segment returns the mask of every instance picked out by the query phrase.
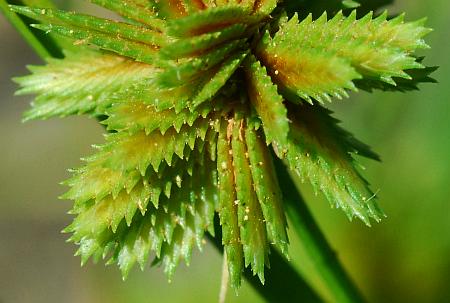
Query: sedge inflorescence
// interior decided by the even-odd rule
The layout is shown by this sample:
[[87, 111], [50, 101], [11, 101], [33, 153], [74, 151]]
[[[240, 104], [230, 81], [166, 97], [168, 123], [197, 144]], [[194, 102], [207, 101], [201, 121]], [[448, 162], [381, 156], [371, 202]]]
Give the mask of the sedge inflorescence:
[[214, 234], [214, 217], [218, 213], [232, 286], [239, 287], [243, 269], [249, 266], [264, 282], [264, 268], [268, 263], [271, 245], [288, 257], [287, 227], [281, 194], [273, 163], [273, 155], [280, 158], [303, 181], [309, 181], [316, 192], [322, 192], [334, 207], [342, 209], [349, 218], [357, 217], [369, 225], [371, 219], [379, 221], [383, 215], [367, 183], [357, 171], [352, 154], [379, 159], [370, 149], [341, 128], [324, 105], [333, 99], [347, 97], [349, 91], [364, 89], [403, 89], [423, 80], [415, 70], [426, 70], [413, 52], [427, 46], [422, 39], [429, 31], [423, 21], [405, 22], [402, 15], [388, 20], [386, 12], [375, 17], [370, 13], [361, 15], [359, 10], [339, 10], [358, 5], [355, 1], [329, 1], [329, 11], [319, 16], [306, 13], [316, 10], [315, 1], [232, 0], [90, 0], [122, 16], [120, 21], [53, 9], [12, 6], [12, 10], [41, 22], [33, 26], [52, 35], [66, 36], [74, 41], [63, 59], [49, 59], [46, 65], [29, 67], [33, 74], [16, 79], [22, 87], [19, 92], [37, 94], [32, 107], [25, 115], [25, 120], [82, 114], [100, 118], [108, 131], [105, 142], [92, 157], [85, 158], [85, 166], [73, 170], [73, 177], [65, 182], [71, 188], [63, 197], [74, 201], [74, 222], [64, 230], [73, 234], [70, 240], [78, 244], [82, 260], [105, 258], [119, 265], [125, 277], [136, 262], [144, 267], [152, 254], [171, 278], [181, 259], [189, 263], [194, 245], [202, 249], [205, 233]]

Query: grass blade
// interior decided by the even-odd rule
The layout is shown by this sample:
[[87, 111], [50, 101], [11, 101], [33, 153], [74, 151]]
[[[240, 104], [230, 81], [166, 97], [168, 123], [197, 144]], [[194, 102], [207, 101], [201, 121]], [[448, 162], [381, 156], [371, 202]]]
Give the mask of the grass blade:
[[365, 302], [362, 296], [347, 274], [337, 258], [335, 253], [328, 243], [325, 237], [319, 228], [304, 202], [302, 197], [283, 162], [274, 156], [274, 159], [281, 190], [283, 194], [287, 215], [290, 220], [291, 228], [295, 232], [302, 242], [311, 261], [314, 265], [323, 282], [333, 296], [334, 302], [345, 303]]
[[48, 58], [62, 58], [64, 57], [61, 46], [65, 46], [69, 43], [65, 40], [55, 39], [54, 37], [36, 29], [30, 27], [30, 24], [37, 23], [32, 19], [18, 15], [10, 10], [9, 6], [10, 4], [17, 5], [28, 5], [38, 7], [46, 7], [44, 8], [54, 7], [53, 3], [49, 0], [34, 0], [12, 1], [0, 0], [0, 12], [5, 16], [37, 54], [44, 60]]
[[[277, 250], [272, 250], [270, 254], [270, 273], [265, 278], [265, 283], [263, 286], [258, 277], [253, 274], [251, 270], [248, 267], [244, 272], [245, 279], [266, 302], [288, 303], [297, 302], [319, 303], [323, 301], [305, 281], [295, 269], [292, 263], [289, 263]], [[221, 240], [221, 228], [218, 218], [215, 218], [215, 237], [208, 235], [210, 241], [219, 251], [223, 253], [223, 246]]]

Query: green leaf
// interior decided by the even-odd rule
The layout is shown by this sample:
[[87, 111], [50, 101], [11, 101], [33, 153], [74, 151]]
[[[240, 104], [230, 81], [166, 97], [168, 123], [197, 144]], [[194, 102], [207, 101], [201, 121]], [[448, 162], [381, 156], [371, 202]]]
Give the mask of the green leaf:
[[[275, 165], [278, 177], [280, 181], [280, 187], [283, 194], [287, 214], [290, 223], [290, 227], [304, 247], [304, 253], [316, 272], [320, 275], [323, 285], [331, 295], [333, 302], [364, 302], [363, 296], [345, 271], [339, 261], [339, 257], [335, 250], [327, 243], [327, 240], [315, 221], [295, 183], [295, 178], [290, 174], [282, 161], [275, 158]], [[282, 289], [290, 286], [285, 286], [287, 279], [284, 278], [284, 271], [281, 276], [277, 278], [272, 276], [273, 279], [282, 279]], [[302, 283], [296, 282], [295, 289]], [[273, 268], [271, 268], [271, 275], [278, 274], [273, 272]], [[288, 296], [287, 302], [293, 299]], [[299, 289], [292, 292], [297, 294]], [[323, 299], [318, 301], [323, 303]], [[308, 302], [315, 300], [309, 299]], [[289, 293], [290, 297], [293, 294]]]

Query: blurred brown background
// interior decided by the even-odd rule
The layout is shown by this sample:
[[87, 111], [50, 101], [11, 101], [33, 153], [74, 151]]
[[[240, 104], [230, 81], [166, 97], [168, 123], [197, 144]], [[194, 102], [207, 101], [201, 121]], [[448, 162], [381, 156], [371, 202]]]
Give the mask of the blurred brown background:
[[[346, 267], [370, 302], [450, 302], [450, 81], [449, 55], [450, 51], [450, 2], [444, 0], [426, 1], [403, 1], [391, 8], [390, 12], [407, 11], [408, 20], [429, 16], [428, 25], [436, 30], [427, 39], [434, 49], [426, 52], [426, 64], [442, 66], [434, 75], [441, 83], [437, 85], [421, 85], [421, 92], [401, 93], [360, 93], [345, 101], [336, 101], [332, 107], [345, 126], [379, 152], [383, 160], [381, 164], [362, 160], [367, 168], [365, 174], [379, 193], [380, 202], [389, 218], [369, 229], [358, 222], [349, 223], [342, 212], [331, 209], [322, 197], [313, 197], [308, 186], [303, 186], [309, 204], [316, 218]], [[21, 124], [21, 113], [28, 107], [29, 97], [12, 97], [16, 88], [10, 77], [26, 74], [25, 64], [40, 64], [39, 60], [4, 18], [0, 17], [0, 303], [55, 302], [111, 303], [134, 302], [216, 302], [220, 283], [221, 257], [213, 248], [207, 247], [203, 253], [196, 253], [190, 268], [181, 266], [170, 285], [160, 269], [149, 268], [143, 272], [135, 270], [124, 283], [116, 267], [90, 263], [81, 269], [79, 257], [73, 257], [75, 246], [64, 242], [67, 237], [59, 232], [72, 220], [66, 213], [70, 207], [70, 202], [56, 200], [66, 189], [57, 184], [68, 177], [67, 168], [80, 166], [79, 158], [92, 152], [90, 145], [102, 142], [102, 128], [94, 121], [84, 117], [77, 117]], [[300, 242], [291, 234], [293, 261], [301, 272], [305, 272], [318, 289], [322, 289], [309, 265], [304, 259]], [[231, 290], [227, 302], [260, 302], [259, 296], [245, 284], [237, 298]], [[74, 5], [87, 12], [93, 8], [79, 1], [64, 1], [65, 6]]]

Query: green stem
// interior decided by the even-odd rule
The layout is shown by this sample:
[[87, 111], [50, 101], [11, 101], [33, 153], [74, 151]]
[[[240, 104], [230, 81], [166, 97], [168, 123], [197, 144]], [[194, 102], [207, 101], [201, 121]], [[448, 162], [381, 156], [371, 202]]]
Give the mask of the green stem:
[[52, 57], [50, 53], [37, 38], [31, 31], [30, 29], [20, 17], [9, 9], [8, 3], [4, 0], [0, 0], [0, 10], [3, 14], [10, 22], [22, 36], [26, 41], [43, 60], [48, 59], [46, 58]]
[[282, 161], [274, 156], [276, 169], [284, 199], [286, 211], [291, 223], [292, 228], [298, 236], [303, 245], [310, 260], [326, 286], [332, 295], [334, 302], [342, 303], [353, 302], [364, 302], [362, 295], [346, 273], [333, 250], [329, 245], [327, 241], [304, 202], [302, 197], [291, 177], [286, 167]]
[[55, 7], [54, 3], [50, 0], [21, 0], [22, 4], [28, 6], [40, 7], [51, 8], [55, 8]]
[[10, 22], [33, 49], [39, 57], [45, 61], [47, 58], [62, 58], [63, 54], [61, 48], [55, 40], [54, 38], [39, 30], [31, 28], [29, 25], [35, 22], [31, 19], [20, 16], [13, 12], [9, 8], [9, 4], [21, 5], [26, 4], [32, 4], [44, 7], [53, 6], [51, 1], [47, 0], [23, 1], [11, 0], [13, 1], [0, 0], [0, 11]]
[[[296, 302], [315, 303], [324, 302], [305, 281], [298, 272], [294, 269], [292, 264], [287, 261], [282, 255], [275, 250], [272, 250], [270, 256], [270, 271], [265, 278], [265, 283], [263, 286], [258, 277], [253, 274], [250, 269], [247, 268], [244, 272], [245, 279], [258, 293], [266, 302], [289, 303]], [[220, 224], [217, 215], [215, 221], [215, 237], [208, 235], [210, 241], [219, 251], [223, 253], [223, 249]]]

